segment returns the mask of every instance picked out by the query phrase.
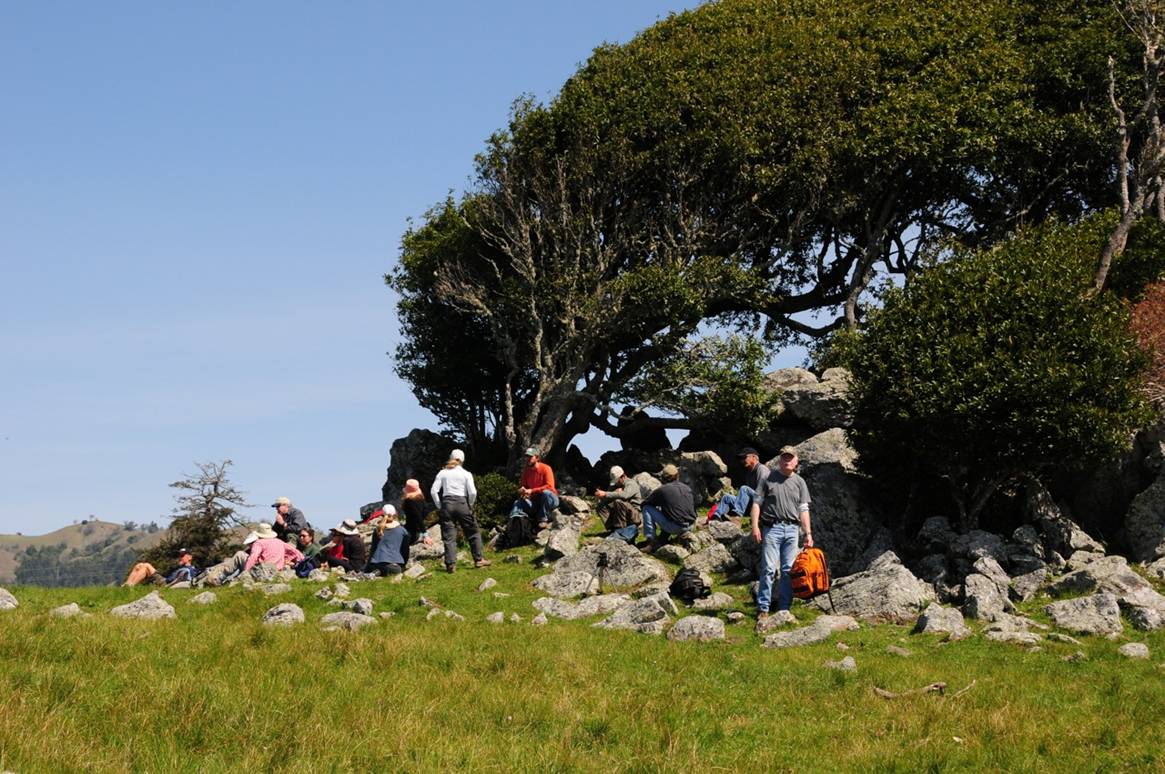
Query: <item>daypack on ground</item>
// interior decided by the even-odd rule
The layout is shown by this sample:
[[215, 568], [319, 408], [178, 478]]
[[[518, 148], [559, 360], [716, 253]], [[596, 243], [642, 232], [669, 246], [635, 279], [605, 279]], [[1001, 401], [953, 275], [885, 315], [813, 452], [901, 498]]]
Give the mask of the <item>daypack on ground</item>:
[[809, 599], [820, 594], [829, 592], [831, 584], [829, 570], [824, 552], [818, 547], [805, 548], [797, 555], [790, 571], [793, 595], [800, 599]]
[[711, 588], [703, 582], [698, 571], [692, 568], [686, 568], [679, 571], [668, 589], [670, 595], [690, 603], [696, 599], [706, 597], [711, 594]]

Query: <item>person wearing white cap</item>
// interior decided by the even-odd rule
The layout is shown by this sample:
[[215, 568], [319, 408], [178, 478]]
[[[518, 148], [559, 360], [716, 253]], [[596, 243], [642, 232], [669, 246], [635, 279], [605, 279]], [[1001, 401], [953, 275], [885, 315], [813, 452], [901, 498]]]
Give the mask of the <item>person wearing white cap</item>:
[[248, 558], [251, 545], [258, 539], [258, 533], [252, 530], [244, 537], [242, 549], [237, 551], [229, 558], [206, 569], [200, 576], [196, 577], [193, 585], [222, 586], [243, 572]]
[[271, 507], [276, 509], [274, 520], [271, 526], [279, 538], [294, 545], [296, 541], [300, 530], [310, 526], [302, 511], [294, 506], [288, 497], [282, 496], [277, 498]]
[[438, 512], [445, 554], [444, 559], [447, 572], [453, 573], [456, 567], [457, 529], [460, 525], [471, 550], [475, 567], [487, 567], [492, 563], [484, 558], [481, 534], [473, 509], [477, 494], [473, 475], [463, 467], [465, 456], [461, 449], [453, 449], [444, 469], [437, 474], [430, 493]]
[[626, 475], [622, 467], [615, 465], [610, 468], [610, 490], [595, 489], [594, 495], [599, 501], [597, 509], [604, 519], [604, 524], [609, 533], [608, 537], [616, 537], [634, 545], [641, 522], [642, 493], [638, 481]]

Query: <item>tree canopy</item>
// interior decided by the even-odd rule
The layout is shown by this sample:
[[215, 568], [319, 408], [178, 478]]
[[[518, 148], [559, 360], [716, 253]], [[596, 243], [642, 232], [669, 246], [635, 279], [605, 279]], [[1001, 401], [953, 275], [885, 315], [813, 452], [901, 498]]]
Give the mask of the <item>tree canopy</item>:
[[[1107, 2], [988, 0], [978, 3], [815, 0], [722, 0], [665, 19], [624, 45], [602, 45], [547, 105], [519, 99], [506, 129], [491, 137], [477, 161], [476, 183], [463, 197], [442, 202], [404, 236], [399, 266], [387, 279], [399, 293], [403, 340], [396, 359], [422, 404], [470, 442], [503, 454], [533, 444], [552, 456], [593, 425], [617, 435], [615, 401], [640, 401], [675, 412], [678, 405], [652, 399], [644, 373], [696, 351], [708, 323], [751, 331], [762, 324], [769, 347], [859, 322], [878, 277], [913, 274], [922, 264], [950, 254], [953, 245], [988, 246], [1024, 224], [1077, 216], [1114, 202], [1107, 59], [1114, 57], [1117, 89], [1135, 88], [1139, 53]], [[749, 386], [762, 351], [717, 377]], [[747, 426], [764, 407], [753, 405], [740, 420]], [[690, 427], [692, 416], [670, 422]]]

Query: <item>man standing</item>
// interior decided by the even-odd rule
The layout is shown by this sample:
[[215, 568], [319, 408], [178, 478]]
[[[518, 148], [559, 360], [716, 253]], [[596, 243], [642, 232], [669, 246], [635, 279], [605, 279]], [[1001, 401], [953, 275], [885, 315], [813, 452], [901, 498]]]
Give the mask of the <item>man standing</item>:
[[610, 468], [610, 490], [595, 489], [594, 496], [599, 499], [598, 512], [603, 515], [605, 528], [611, 533], [608, 537], [617, 537], [633, 544], [638, 533], [638, 526], [642, 521], [641, 513], [642, 499], [641, 488], [636, 480], [627, 476], [623, 469], [617, 465]]
[[514, 502], [509, 518], [528, 516], [536, 523], [539, 529], [544, 529], [549, 526], [549, 514], [559, 506], [559, 499], [555, 484], [554, 473], [550, 466], [542, 462], [536, 449], [532, 447], [525, 450], [526, 463], [520, 476], [519, 499]]
[[650, 553], [667, 541], [661, 536], [657, 538], [657, 529], [669, 535], [677, 535], [688, 531], [695, 524], [696, 516], [693, 493], [686, 483], [679, 481], [679, 469], [673, 464], [666, 464], [660, 472], [660, 478], [664, 483], [643, 500], [642, 513], [644, 533], [646, 542], [643, 547], [644, 553]]
[[715, 518], [722, 520], [727, 520], [741, 517], [750, 514], [752, 505], [755, 500], [759, 485], [769, 474], [769, 469], [759, 462], [758, 452], [754, 448], [746, 447], [739, 452], [739, 456], [743, 463], [745, 470], [745, 477], [736, 495], [728, 494], [723, 495], [715, 511]]
[[798, 551], [799, 530], [804, 532], [805, 547], [813, 547], [809, 509], [810, 497], [806, 482], [796, 472], [799, 461], [794, 447], [786, 446], [780, 450], [777, 469], [760, 482], [756, 500], [751, 507], [751, 525], [753, 538], [762, 545], [757, 600], [758, 613], [757, 632], [764, 631], [768, 622], [774, 576], [779, 565], [780, 573], [777, 618], [781, 624], [795, 621], [789, 609], [792, 601], [792, 588], [789, 573]]
[[300, 531], [309, 526], [303, 512], [293, 506], [289, 498], [280, 496], [271, 506], [277, 510], [272, 526], [277, 536], [285, 542], [295, 545]]

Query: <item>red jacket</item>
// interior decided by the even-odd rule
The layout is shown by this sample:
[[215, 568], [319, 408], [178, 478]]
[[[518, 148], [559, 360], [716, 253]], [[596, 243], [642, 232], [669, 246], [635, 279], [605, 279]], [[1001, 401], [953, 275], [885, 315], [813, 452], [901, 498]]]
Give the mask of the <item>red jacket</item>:
[[531, 466], [527, 465], [523, 469], [520, 481], [520, 486], [530, 490], [534, 494], [544, 491], [549, 491], [557, 495], [553, 470], [546, 464], [540, 461]]

